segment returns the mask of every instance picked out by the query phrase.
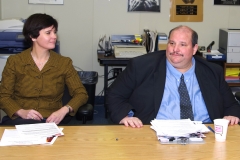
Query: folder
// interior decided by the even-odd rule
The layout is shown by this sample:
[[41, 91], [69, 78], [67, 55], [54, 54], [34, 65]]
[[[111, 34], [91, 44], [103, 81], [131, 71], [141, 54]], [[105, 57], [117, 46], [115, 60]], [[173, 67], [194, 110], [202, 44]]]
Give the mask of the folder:
[[206, 60], [215, 61], [226, 61], [226, 55], [221, 53], [220, 52], [216, 50], [212, 50], [211, 52], [203, 52], [203, 54], [202, 54], [204, 58], [208, 59]]

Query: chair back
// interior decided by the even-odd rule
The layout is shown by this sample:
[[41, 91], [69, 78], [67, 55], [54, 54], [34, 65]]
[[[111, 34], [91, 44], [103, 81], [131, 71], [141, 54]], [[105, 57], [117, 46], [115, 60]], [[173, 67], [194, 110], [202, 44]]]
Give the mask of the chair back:
[[[98, 81], [98, 73], [93, 71], [78, 71], [78, 74], [81, 80], [81, 81], [85, 88], [87, 92], [89, 97], [87, 103], [87, 104], [91, 104], [93, 107], [95, 104], [95, 96], [96, 84]], [[66, 105], [70, 100], [72, 98], [69, 93], [67, 85], [65, 85], [65, 87], [63, 97], [62, 99], [63, 105]]]

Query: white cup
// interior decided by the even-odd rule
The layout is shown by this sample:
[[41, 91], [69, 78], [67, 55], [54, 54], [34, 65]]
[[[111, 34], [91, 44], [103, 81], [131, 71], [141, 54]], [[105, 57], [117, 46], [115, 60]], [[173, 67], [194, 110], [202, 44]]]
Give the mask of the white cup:
[[216, 119], [214, 120], [215, 136], [215, 140], [220, 142], [224, 142], [226, 139], [227, 132], [229, 121], [230, 120], [222, 119]]

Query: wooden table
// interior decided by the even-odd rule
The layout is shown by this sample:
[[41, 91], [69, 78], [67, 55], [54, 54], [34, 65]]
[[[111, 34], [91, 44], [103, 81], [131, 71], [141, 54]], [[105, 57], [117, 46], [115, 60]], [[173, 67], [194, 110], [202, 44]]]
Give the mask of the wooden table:
[[[14, 146], [0, 147], [0, 159], [8, 160], [9, 159], [22, 159], [26, 160], [30, 159], [33, 160], [42, 159], [46, 160], [51, 159], [77, 159], [92, 159], [96, 160], [101, 159], [106, 159], [117, 160], [115, 159], [140, 160], [142, 159], [147, 160], [160, 160], [164, 159], [173, 160], [182, 159], [180, 160], [193, 159], [203, 160], [214, 159], [240, 159], [240, 129], [239, 125], [231, 126], [229, 128], [226, 142], [215, 142], [214, 135], [212, 132], [206, 134], [205, 144], [172, 145], [164, 145], [160, 144], [156, 137], [155, 131], [151, 130], [149, 125], [146, 125], [142, 128], [136, 129], [119, 125], [110, 125], [108, 126], [63, 126], [65, 136], [58, 138], [53, 145]], [[15, 128], [13, 127], [6, 127], [2, 126], [0, 129], [1, 136], [5, 128]]]

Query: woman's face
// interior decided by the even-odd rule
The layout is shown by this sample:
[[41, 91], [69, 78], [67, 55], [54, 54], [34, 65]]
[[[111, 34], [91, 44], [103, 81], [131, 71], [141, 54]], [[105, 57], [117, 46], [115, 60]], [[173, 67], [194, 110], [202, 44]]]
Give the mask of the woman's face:
[[50, 49], [54, 49], [55, 47], [56, 42], [57, 38], [57, 33], [56, 29], [52, 26], [51, 26], [47, 28], [45, 28], [39, 31], [39, 36], [36, 38], [32, 38], [33, 43], [33, 47], [38, 47], [49, 50]]

